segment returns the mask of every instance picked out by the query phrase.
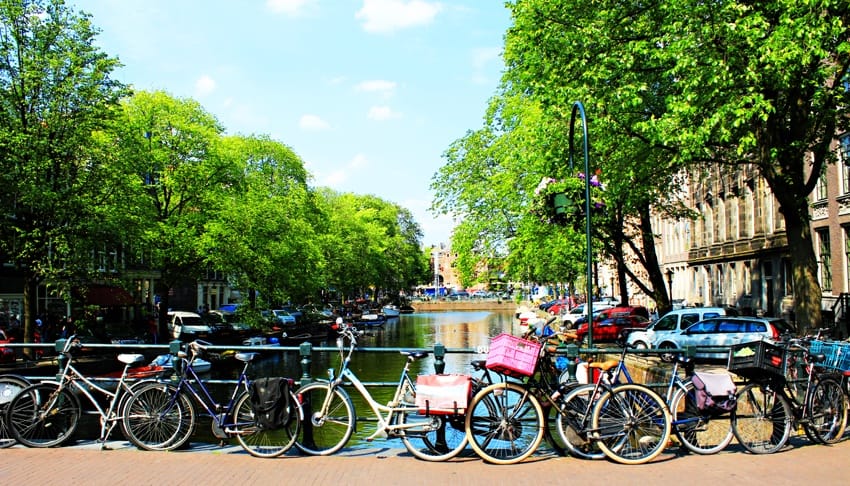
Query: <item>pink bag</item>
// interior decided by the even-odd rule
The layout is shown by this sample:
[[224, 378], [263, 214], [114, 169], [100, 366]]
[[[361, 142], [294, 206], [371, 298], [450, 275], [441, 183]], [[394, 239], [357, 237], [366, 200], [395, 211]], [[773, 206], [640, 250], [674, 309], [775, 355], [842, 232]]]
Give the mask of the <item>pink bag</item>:
[[463, 414], [468, 404], [471, 393], [471, 380], [468, 375], [452, 374], [436, 374], [417, 376], [415, 403], [422, 414]]

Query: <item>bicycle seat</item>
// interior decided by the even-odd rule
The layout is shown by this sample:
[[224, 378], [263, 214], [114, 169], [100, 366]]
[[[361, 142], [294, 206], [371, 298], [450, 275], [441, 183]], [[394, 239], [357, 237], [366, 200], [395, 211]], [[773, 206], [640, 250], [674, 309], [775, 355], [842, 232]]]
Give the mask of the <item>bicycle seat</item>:
[[606, 371], [619, 365], [620, 361], [616, 359], [611, 359], [601, 362], [593, 362], [588, 364], [588, 368], [597, 368]]
[[479, 371], [485, 368], [486, 364], [486, 360], [475, 360], [471, 361], [471, 366], [477, 371]]
[[420, 359], [426, 357], [430, 354], [430, 351], [405, 351], [403, 350], [399, 353], [405, 356], [409, 357], [415, 360]]
[[812, 363], [822, 363], [827, 360], [826, 359], [826, 355], [821, 353], [817, 353], [819, 354], [810, 354], [809, 357]]
[[116, 357], [119, 361], [125, 364], [134, 364], [143, 362], [145, 359], [144, 355], [140, 354], [120, 354]]
[[260, 354], [256, 352], [238, 352], [233, 356], [238, 360], [244, 362], [249, 362], [254, 360]]

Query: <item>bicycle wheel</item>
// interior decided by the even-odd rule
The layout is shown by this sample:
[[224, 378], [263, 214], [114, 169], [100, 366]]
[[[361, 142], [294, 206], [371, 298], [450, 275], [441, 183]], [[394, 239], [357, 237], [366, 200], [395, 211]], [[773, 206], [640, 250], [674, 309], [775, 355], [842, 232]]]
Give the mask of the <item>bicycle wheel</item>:
[[429, 415], [401, 412], [398, 417], [403, 429], [402, 441], [408, 451], [417, 458], [428, 461], [435, 462], [449, 460], [460, 454], [466, 446], [468, 442], [461, 416], [437, 415], [433, 414]]
[[790, 436], [792, 426], [791, 409], [784, 397], [759, 384], [748, 384], [738, 394], [736, 407], [731, 414], [731, 420], [734, 434], [740, 444], [748, 451], [755, 454], [763, 454], [776, 452], [786, 444]]
[[290, 391], [288, 408], [286, 412], [289, 419], [284, 427], [277, 429], [264, 429], [258, 425], [254, 415], [250, 394], [246, 392], [240, 395], [236, 400], [234, 406], [235, 423], [225, 425], [226, 430], [234, 435], [243, 449], [253, 456], [265, 458], [277, 457], [287, 452], [295, 443], [299, 433], [302, 416], [299, 403], [295, 394]]
[[808, 438], [814, 442], [825, 444], [837, 443], [842, 437], [847, 423], [847, 399], [842, 389], [840, 382], [833, 378], [826, 377], [811, 385], [814, 387], [808, 399], [806, 420], [801, 423]]
[[591, 426], [595, 433], [599, 434], [598, 446], [610, 459], [623, 464], [643, 464], [657, 457], [667, 446], [671, 431], [670, 415], [663, 399], [649, 388], [636, 384], [623, 384], [616, 386], [613, 390], [602, 395], [594, 406], [591, 421]]
[[[333, 387], [327, 382], [316, 382], [304, 386], [295, 392], [297, 396], [301, 397], [305, 420], [302, 425], [296, 447], [303, 452], [312, 455], [330, 455], [340, 450], [349, 440], [355, 428], [356, 419], [353, 403], [345, 390], [338, 387]], [[326, 407], [324, 406], [326, 398], [329, 399]]]
[[734, 437], [730, 417], [726, 415], [715, 414], [698, 409], [694, 384], [688, 381], [684, 385], [686, 389], [678, 389], [671, 398], [670, 409], [674, 433], [685, 448], [694, 453], [706, 455], [717, 453], [725, 449]]
[[603, 459], [605, 455], [594, 440], [590, 438], [588, 433], [590, 428], [592, 407], [588, 407], [588, 402], [596, 386], [588, 384], [574, 389], [564, 397], [561, 406], [564, 413], [556, 416], [558, 435], [570, 455], [584, 459]]
[[538, 448], [543, 438], [545, 423], [542, 409], [537, 399], [527, 390], [518, 384], [506, 382], [487, 386], [475, 395], [467, 411], [466, 422], [466, 431], [469, 442], [474, 451], [485, 461], [496, 464], [511, 464], [519, 462], [528, 457]]
[[158, 383], [148, 383], [138, 389], [126, 402], [123, 414], [123, 426], [131, 443], [142, 450], [174, 450], [186, 443], [194, 432], [196, 414], [194, 406], [190, 398], [172, 385]]
[[4, 375], [0, 377], [0, 448], [6, 448], [12, 446], [17, 442], [14, 437], [6, 422], [6, 413], [7, 407], [13, 398], [22, 390], [31, 384], [26, 378], [15, 375]]
[[23, 389], [9, 403], [7, 411], [7, 424], [16, 440], [29, 447], [49, 447], [58, 446], [69, 440], [76, 429], [81, 413], [81, 408], [78, 400], [74, 394], [64, 388], [60, 389], [57, 383], [39, 383]]

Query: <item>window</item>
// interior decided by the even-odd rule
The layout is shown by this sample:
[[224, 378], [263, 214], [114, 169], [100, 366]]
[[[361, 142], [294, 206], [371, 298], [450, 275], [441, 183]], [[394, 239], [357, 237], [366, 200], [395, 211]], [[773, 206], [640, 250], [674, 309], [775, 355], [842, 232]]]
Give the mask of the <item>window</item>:
[[[682, 324], [682, 328], [685, 328], [699, 321], [700, 319], [698, 314], [686, 314], [681, 317]], [[711, 316], [704, 316], [707, 317], [713, 317]]]
[[850, 193], [850, 134], [841, 137], [839, 141], [840, 145], [840, 155], [843, 179], [842, 184], [842, 193], [846, 194]]
[[[845, 270], [845, 274], [849, 280], [850, 278], [850, 226], [843, 226], [844, 236]], [[845, 282], [845, 291], [850, 288], [850, 280], [847, 281], [849, 282]]]
[[831, 259], [829, 233], [828, 229], [821, 229], [816, 231], [819, 241], [819, 260], [821, 284], [824, 291], [832, 291]]
[[817, 201], [822, 201], [828, 199], [828, 187], [826, 173], [826, 166], [823, 166], [819, 179], [816, 186], [815, 192]]
[[653, 328], [654, 330], [659, 331], [667, 331], [676, 330], [677, 316], [666, 316], [657, 321]]
[[739, 323], [733, 322], [724, 321], [719, 324], [719, 332], [724, 333], [736, 333], [742, 331], [742, 327]]

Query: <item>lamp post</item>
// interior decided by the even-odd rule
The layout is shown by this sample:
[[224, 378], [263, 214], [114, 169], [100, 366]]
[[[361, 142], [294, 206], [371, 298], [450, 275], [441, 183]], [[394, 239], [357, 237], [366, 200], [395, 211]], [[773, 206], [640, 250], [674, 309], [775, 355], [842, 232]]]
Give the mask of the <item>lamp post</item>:
[[666, 272], [667, 279], [668, 285], [669, 298], [671, 306], [672, 307], [673, 294], [672, 291], [672, 283], [674, 272], [670, 269], [669, 268]]
[[589, 149], [587, 121], [583, 105], [579, 100], [573, 103], [571, 116], [569, 136], [569, 169], [573, 169], [574, 128], [577, 115], [581, 116], [585, 182], [586, 250], [586, 311], [588, 327], [588, 347], [593, 347], [593, 321], [592, 316], [593, 264], [591, 244], [591, 209], [590, 190]]

